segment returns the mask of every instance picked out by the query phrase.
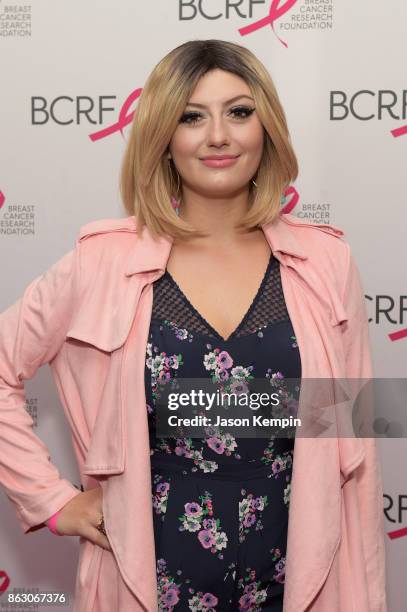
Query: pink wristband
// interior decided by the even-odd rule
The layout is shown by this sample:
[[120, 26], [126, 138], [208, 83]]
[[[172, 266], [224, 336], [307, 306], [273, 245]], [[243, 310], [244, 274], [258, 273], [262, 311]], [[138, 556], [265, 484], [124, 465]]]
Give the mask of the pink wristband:
[[50, 517], [51, 518], [46, 521], [46, 524], [50, 530], [50, 531], [56, 535], [63, 535], [59, 533], [58, 532], [56, 528], [56, 521], [58, 514], [59, 516], [60, 511], [57, 511], [55, 514]]

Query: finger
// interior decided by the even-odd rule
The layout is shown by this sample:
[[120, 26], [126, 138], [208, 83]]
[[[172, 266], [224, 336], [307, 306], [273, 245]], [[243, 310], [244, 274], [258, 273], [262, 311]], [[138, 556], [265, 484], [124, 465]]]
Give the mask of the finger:
[[112, 547], [111, 549], [110, 543], [107, 537], [102, 534], [101, 534], [103, 539], [105, 543], [106, 548], [105, 549], [111, 552], [112, 552]]
[[107, 537], [100, 531], [95, 527], [91, 526], [89, 528], [90, 533], [89, 535], [89, 539], [106, 550], [111, 551], [111, 549], [109, 541]]

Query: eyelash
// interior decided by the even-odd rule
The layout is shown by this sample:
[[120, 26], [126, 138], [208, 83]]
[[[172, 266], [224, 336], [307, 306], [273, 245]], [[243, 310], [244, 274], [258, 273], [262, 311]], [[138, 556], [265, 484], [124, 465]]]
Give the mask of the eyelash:
[[[203, 116], [200, 112], [195, 111], [193, 112], [188, 112], [183, 114], [179, 122], [182, 123], [186, 123], [187, 125], [191, 125], [197, 123], [198, 118]], [[255, 108], [251, 108], [243, 106], [239, 106], [232, 109], [231, 110], [232, 113], [241, 113], [243, 112], [247, 114], [243, 118], [242, 115], [239, 119], [243, 120], [248, 118], [254, 112]], [[192, 119], [192, 121], [187, 121], [188, 119]]]

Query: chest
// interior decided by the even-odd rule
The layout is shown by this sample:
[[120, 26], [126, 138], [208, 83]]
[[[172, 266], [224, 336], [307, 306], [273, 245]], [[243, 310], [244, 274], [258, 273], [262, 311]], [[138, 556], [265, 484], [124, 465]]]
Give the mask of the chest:
[[167, 263], [167, 271], [172, 281], [189, 305], [225, 340], [234, 332], [250, 309], [260, 293], [272, 259], [272, 254], [269, 247], [258, 249], [251, 254], [237, 253], [228, 255], [220, 253], [205, 257], [201, 255], [186, 258], [176, 251]]

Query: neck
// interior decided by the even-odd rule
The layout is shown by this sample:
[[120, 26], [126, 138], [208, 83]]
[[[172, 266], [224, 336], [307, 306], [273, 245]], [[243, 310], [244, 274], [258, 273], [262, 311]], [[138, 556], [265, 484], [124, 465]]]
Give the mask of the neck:
[[252, 235], [252, 231], [237, 229], [234, 226], [239, 222], [249, 209], [248, 193], [247, 189], [237, 193], [230, 197], [221, 197], [217, 198], [209, 197], [204, 194], [193, 193], [184, 187], [184, 191], [179, 210], [179, 217], [197, 229], [208, 234], [206, 237], [198, 237], [194, 238], [194, 242], [198, 243], [202, 246], [221, 242], [223, 244], [241, 241], [244, 236]]

